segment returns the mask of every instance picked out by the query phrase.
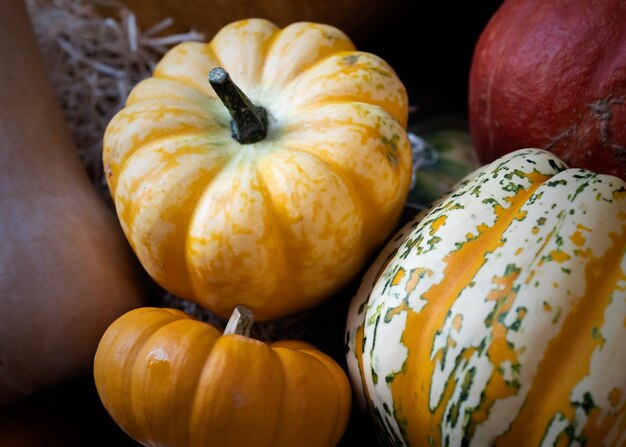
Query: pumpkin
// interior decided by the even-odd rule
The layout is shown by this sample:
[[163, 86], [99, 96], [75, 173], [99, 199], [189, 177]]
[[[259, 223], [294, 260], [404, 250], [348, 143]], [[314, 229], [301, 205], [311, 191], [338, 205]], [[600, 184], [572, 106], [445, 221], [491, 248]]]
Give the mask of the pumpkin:
[[392, 240], [368, 272], [350, 307], [347, 328], [348, 367], [355, 393], [374, 419], [383, 439], [390, 445], [442, 446], [575, 445], [623, 445], [626, 440], [626, 262], [626, 184], [616, 177], [570, 168], [553, 154], [535, 148], [513, 152], [477, 171], [430, 209], [419, 215]]
[[469, 118], [474, 143], [482, 162], [489, 162], [511, 150], [527, 147], [540, 147], [554, 153], [569, 165], [626, 178], [626, 13], [625, 3], [615, 0], [574, 2], [567, 0], [506, 0], [482, 32], [475, 49], [469, 78]]
[[95, 383], [104, 406], [120, 427], [136, 440], [147, 446], [273, 446], [333, 446], [338, 442], [346, 427], [351, 403], [350, 385], [344, 371], [329, 357], [305, 342], [281, 341], [269, 345], [248, 337], [252, 322], [252, 313], [243, 306], [236, 308], [223, 335], [214, 327], [198, 321], [179, 311], [170, 309], [144, 308], [133, 310], [115, 321], [104, 334], [97, 351], [94, 364]]
[[0, 1], [0, 104], [0, 164], [2, 171], [0, 178], [0, 354], [0, 403], [17, 399], [47, 386], [89, 371], [98, 342], [108, 325], [121, 314], [141, 304], [141, 293], [131, 252], [113, 216], [96, 195], [78, 159], [38, 54], [38, 48], [22, 2], [17, 0]]
[[160, 285], [176, 295], [196, 302], [226, 318], [239, 303], [249, 307], [258, 319], [267, 320], [312, 307], [346, 284], [360, 269], [366, 257], [393, 230], [407, 194], [411, 173], [411, 153], [405, 130], [407, 115], [407, 93], [391, 68], [375, 55], [355, 51], [351, 42], [341, 31], [326, 25], [299, 22], [281, 30], [266, 20], [252, 19], [225, 26], [209, 44], [188, 42], [171, 49], [155, 68], [154, 76], [135, 86], [125, 106], [111, 121], [105, 133], [103, 158], [107, 179], [123, 230], [145, 269]]

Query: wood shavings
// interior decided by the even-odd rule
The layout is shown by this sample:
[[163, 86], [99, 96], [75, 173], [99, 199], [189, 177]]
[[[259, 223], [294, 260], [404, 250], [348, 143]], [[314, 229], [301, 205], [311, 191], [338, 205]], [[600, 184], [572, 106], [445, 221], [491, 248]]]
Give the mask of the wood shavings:
[[[134, 85], [151, 74], [156, 64], [169, 48], [181, 42], [192, 40], [204, 40], [204, 35], [194, 31], [182, 34], [162, 35], [175, 22], [170, 18], [166, 18], [145, 31], [139, 29], [135, 15], [125, 5], [112, 1], [42, 0], [26, 0], [27, 4], [49, 76], [61, 105], [69, 128], [82, 161], [92, 181], [103, 197], [109, 198], [101, 161], [102, 139], [106, 126], [111, 118], [125, 103], [128, 93]], [[106, 18], [99, 14], [99, 10], [114, 11], [113, 17]]]

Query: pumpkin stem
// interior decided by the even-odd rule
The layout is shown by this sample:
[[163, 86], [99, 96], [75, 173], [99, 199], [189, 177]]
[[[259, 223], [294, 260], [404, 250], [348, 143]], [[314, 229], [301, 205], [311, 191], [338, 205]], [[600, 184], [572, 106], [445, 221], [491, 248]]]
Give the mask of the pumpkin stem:
[[254, 316], [251, 310], [243, 305], [238, 305], [234, 310], [228, 322], [224, 331], [224, 335], [231, 334], [237, 334], [249, 337], [254, 320]]
[[222, 67], [217, 67], [212, 69], [209, 73], [208, 79], [210, 84], [229, 112], [232, 118], [231, 123], [231, 136], [237, 141], [242, 144], [251, 144], [259, 141], [266, 137], [268, 123], [267, 112], [263, 107], [255, 106], [252, 102], [236, 85], [232, 80], [227, 72]]

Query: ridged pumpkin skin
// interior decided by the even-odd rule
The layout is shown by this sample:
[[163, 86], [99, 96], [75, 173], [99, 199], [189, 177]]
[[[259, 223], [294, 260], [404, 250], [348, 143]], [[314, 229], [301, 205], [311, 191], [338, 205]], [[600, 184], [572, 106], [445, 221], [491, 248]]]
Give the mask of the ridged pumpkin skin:
[[626, 184], [618, 178], [567, 167], [556, 156], [544, 151], [528, 149], [514, 152], [477, 171], [449, 195], [406, 226], [384, 250], [369, 271], [350, 307], [347, 330], [348, 362], [355, 393], [371, 413], [383, 437], [392, 445], [544, 446], [576, 444], [622, 446], [626, 441]]
[[127, 313], [112, 324], [103, 337], [97, 351], [94, 364], [95, 383], [103, 404], [120, 427], [133, 438], [147, 446], [193, 447], [216, 446], [224, 447], [233, 446], [334, 446], [342, 436], [349, 417], [351, 398], [350, 384], [344, 372], [331, 358], [304, 342], [282, 341], [269, 345], [238, 334], [222, 335], [218, 330], [177, 310], [150, 308], [141, 308]]
[[[268, 21], [255, 19], [237, 22], [223, 28], [209, 44], [186, 42], [168, 52], [155, 69], [154, 76], [134, 88], [124, 109], [109, 123], [104, 140], [104, 167], [123, 230], [147, 272], [169, 292], [199, 303], [226, 318], [237, 304], [247, 305], [259, 320], [275, 318], [315, 305], [345, 284], [359, 270], [368, 254], [389, 234], [397, 220], [407, 194], [411, 172], [410, 147], [404, 129], [408, 111], [406, 91], [391, 68], [377, 56], [356, 51], [348, 38], [334, 27], [301, 22], [280, 30]], [[255, 103], [269, 112], [269, 129], [266, 138], [254, 144], [240, 144], [230, 136], [230, 116], [206, 79], [210, 70], [218, 65], [224, 67], [241, 90]]]
[[506, 0], [484, 30], [475, 48], [469, 82], [469, 114], [471, 131], [477, 152], [483, 163], [490, 162], [510, 151], [526, 147], [538, 147], [550, 150], [571, 166], [626, 178], [626, 25], [626, 6], [621, 0]]

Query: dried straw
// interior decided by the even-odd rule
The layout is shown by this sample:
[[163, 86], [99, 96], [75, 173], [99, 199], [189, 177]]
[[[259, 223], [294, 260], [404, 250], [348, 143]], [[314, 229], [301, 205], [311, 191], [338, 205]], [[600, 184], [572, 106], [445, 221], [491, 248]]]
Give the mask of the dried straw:
[[[182, 34], [162, 35], [174, 22], [168, 17], [144, 32], [137, 25], [135, 14], [123, 5], [115, 1], [97, 0], [88, 1], [66, 0], [26, 0], [47, 70], [80, 156], [91, 179], [103, 197], [108, 197], [101, 161], [102, 137], [107, 124], [111, 118], [124, 104], [130, 89], [141, 80], [149, 76], [160, 58], [170, 47], [183, 41], [204, 39], [203, 35], [194, 31]], [[98, 11], [114, 12], [113, 16], [105, 18]]]

